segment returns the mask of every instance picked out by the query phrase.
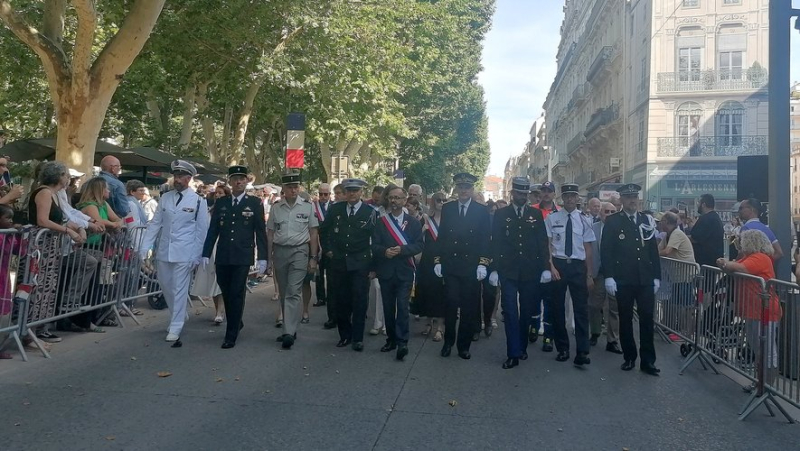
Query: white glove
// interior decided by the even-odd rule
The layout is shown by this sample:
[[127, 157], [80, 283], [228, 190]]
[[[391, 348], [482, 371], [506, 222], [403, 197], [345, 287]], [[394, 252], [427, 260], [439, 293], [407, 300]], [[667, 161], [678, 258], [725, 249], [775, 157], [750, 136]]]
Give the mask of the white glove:
[[492, 271], [490, 275], [489, 276], [489, 284], [496, 287], [498, 285], [499, 277], [497, 271]]
[[660, 287], [660, 280], [658, 279], [654, 279], [653, 283], [654, 289], [654, 294], [657, 293]]
[[540, 283], [548, 283], [552, 281], [552, 275], [551, 271], [547, 270], [546, 270], [542, 272], [540, 280]]
[[435, 264], [434, 268], [434, 272], [437, 277], [442, 278], [442, 271], [441, 264]]
[[256, 266], [258, 273], [258, 274], [262, 274], [266, 271], [267, 265], [267, 260], [259, 260], [256, 262]]
[[210, 259], [207, 257], [203, 257], [201, 263], [203, 269], [206, 269], [210, 262]]
[[617, 285], [614, 279], [612, 278], [605, 278], [605, 282], [604, 283], [606, 291], [609, 295], [614, 296], [616, 295], [617, 289]]
[[483, 265], [478, 265], [477, 270], [477, 280], [480, 281], [484, 280], [487, 276], [487, 270], [485, 266]]

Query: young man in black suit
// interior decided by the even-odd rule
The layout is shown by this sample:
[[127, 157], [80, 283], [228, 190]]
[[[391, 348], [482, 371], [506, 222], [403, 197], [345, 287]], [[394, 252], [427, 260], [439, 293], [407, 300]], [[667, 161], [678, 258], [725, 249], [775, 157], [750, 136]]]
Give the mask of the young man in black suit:
[[[445, 331], [445, 342], [441, 351], [442, 357], [449, 357], [452, 346], [456, 343], [459, 356], [463, 359], [470, 359], [471, 355], [469, 351], [473, 336], [480, 322], [481, 308], [481, 289], [480, 282], [487, 277], [487, 267], [490, 263], [489, 253], [490, 227], [490, 219], [488, 209], [472, 200], [477, 177], [466, 173], [460, 173], [453, 177], [458, 199], [443, 206], [437, 253], [434, 270], [437, 276], [444, 278], [446, 302]], [[460, 318], [458, 331], [456, 333], [456, 318]]]
[[390, 185], [388, 195], [390, 210], [378, 220], [372, 239], [372, 249], [374, 265], [380, 283], [387, 337], [386, 344], [381, 348], [381, 352], [389, 352], [397, 348], [396, 359], [401, 361], [408, 354], [409, 324], [409, 303], [416, 270], [414, 256], [423, 251], [422, 230], [420, 222], [403, 211], [408, 195], [403, 188]]

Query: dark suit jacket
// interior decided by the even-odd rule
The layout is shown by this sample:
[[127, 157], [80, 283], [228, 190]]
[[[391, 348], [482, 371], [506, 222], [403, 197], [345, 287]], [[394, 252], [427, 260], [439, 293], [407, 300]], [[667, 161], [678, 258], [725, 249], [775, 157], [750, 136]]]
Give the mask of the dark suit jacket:
[[[399, 245], [384, 222], [383, 218], [378, 219], [372, 238], [373, 265], [380, 279], [387, 279], [396, 275], [400, 280], [414, 281], [415, 267], [410, 264], [409, 259], [422, 252], [423, 248], [422, 227], [418, 220], [407, 214], [403, 214], [402, 220], [398, 225], [400, 229], [405, 222], [404, 235], [408, 244], [402, 245], [400, 254], [390, 259], [386, 258], [385, 249]], [[387, 217], [386, 220], [391, 221], [393, 218]]]
[[546, 228], [541, 211], [528, 205], [524, 207], [522, 220], [517, 216], [515, 206], [510, 205], [495, 212], [493, 224], [491, 244], [493, 268], [498, 272], [500, 276], [514, 280], [524, 280], [539, 279], [543, 271], [549, 268], [550, 251]]
[[477, 265], [483, 265], [488, 267], [491, 262], [489, 254], [490, 226], [490, 216], [487, 207], [474, 201], [471, 202], [464, 218], [460, 218], [460, 205], [457, 200], [446, 203], [443, 207], [439, 238], [437, 245], [438, 256], [435, 262], [441, 263], [443, 274], [470, 277], [475, 277]]
[[232, 206], [233, 196], [227, 196], [216, 201], [214, 206], [210, 225], [203, 248], [203, 257], [210, 257], [216, 242], [217, 248], [214, 263], [224, 265], [252, 265], [254, 261], [254, 250], [258, 252], [257, 260], [267, 260], [267, 238], [263, 204], [258, 197], [245, 195], [236, 207]]
[[371, 241], [377, 218], [377, 212], [370, 206], [363, 202], [361, 206], [352, 218], [348, 216], [349, 203], [341, 202], [330, 206], [325, 220], [320, 227], [323, 252], [332, 252], [331, 267], [351, 271], [372, 269]]
[[660, 263], [655, 235], [642, 243], [639, 230], [640, 224], [655, 223], [647, 216], [637, 211], [637, 223], [635, 227], [625, 212], [619, 212], [606, 218], [601, 241], [601, 255], [602, 269], [604, 278], [614, 278], [618, 285], [652, 285], [654, 279], [661, 279]]

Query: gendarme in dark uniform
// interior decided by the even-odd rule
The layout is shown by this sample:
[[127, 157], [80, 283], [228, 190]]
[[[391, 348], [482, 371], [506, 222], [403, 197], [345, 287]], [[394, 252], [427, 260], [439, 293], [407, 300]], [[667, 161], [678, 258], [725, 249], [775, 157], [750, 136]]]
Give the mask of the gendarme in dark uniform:
[[[469, 351], [473, 336], [479, 324], [481, 301], [481, 281], [486, 278], [489, 262], [490, 217], [486, 207], [472, 200], [474, 184], [478, 178], [470, 174], [462, 173], [453, 177], [459, 199], [443, 205], [441, 223], [434, 269], [437, 275], [444, 278], [446, 303], [445, 330], [445, 341], [440, 355], [447, 358], [451, 353], [452, 346], [456, 343], [459, 356], [464, 359], [470, 359], [471, 355]], [[458, 332], [456, 326], [459, 308], [460, 316]]]
[[254, 260], [254, 255], [257, 251], [258, 269], [260, 274], [266, 270], [267, 250], [267, 239], [263, 205], [259, 198], [245, 194], [248, 170], [243, 166], [231, 166], [227, 172], [233, 195], [216, 200], [202, 255], [205, 259], [210, 257], [216, 242], [217, 246], [215, 257], [217, 280], [224, 300], [227, 319], [226, 333], [222, 346], [223, 350], [234, 347], [240, 330], [243, 326], [242, 320], [245, 298], [247, 277]]
[[507, 359], [503, 364], [503, 368], [509, 369], [518, 365], [520, 360], [527, 360], [528, 331], [531, 320], [534, 303], [539, 300], [540, 280], [543, 272], [549, 271], [550, 257], [545, 223], [541, 211], [528, 204], [527, 197], [530, 192], [530, 183], [527, 177], [513, 177], [512, 182], [512, 201], [510, 205], [495, 212], [492, 228], [491, 250], [492, 262], [495, 270], [490, 276], [490, 283], [497, 285], [498, 279], [502, 288], [501, 298], [507, 346]]
[[656, 358], [653, 340], [654, 328], [654, 292], [659, 288], [661, 271], [656, 239], [657, 230], [653, 218], [638, 211], [640, 185], [626, 184], [618, 189], [623, 207], [622, 211], [607, 217], [603, 231], [601, 245], [601, 262], [607, 292], [612, 295], [616, 294], [619, 308], [620, 326], [620, 339], [625, 360], [621, 368], [627, 372], [634, 368], [637, 357], [637, 349], [633, 331], [633, 308], [636, 303], [639, 320], [640, 367], [643, 372], [653, 375], [658, 375], [659, 371], [654, 365]]
[[363, 351], [363, 335], [368, 302], [370, 280], [368, 276], [372, 266], [371, 240], [378, 213], [371, 207], [360, 200], [367, 182], [357, 179], [345, 179], [343, 184], [347, 201], [333, 204], [320, 228], [323, 251], [330, 260], [331, 277], [329, 281], [336, 297], [336, 320], [340, 338], [337, 347], [343, 347], [351, 344], [355, 351]]

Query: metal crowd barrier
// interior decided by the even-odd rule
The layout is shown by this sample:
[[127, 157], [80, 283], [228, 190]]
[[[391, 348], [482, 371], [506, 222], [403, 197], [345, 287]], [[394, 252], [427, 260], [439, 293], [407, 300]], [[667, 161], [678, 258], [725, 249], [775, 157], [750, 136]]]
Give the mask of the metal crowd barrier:
[[800, 410], [800, 355], [800, 286], [792, 283], [773, 279], [768, 281], [766, 285], [769, 292], [777, 296], [781, 307], [782, 317], [777, 326], [776, 335], [764, 334], [768, 349], [773, 345], [777, 351], [769, 355], [765, 355], [767, 371], [765, 373], [765, 383], [769, 391]]
[[665, 341], [672, 342], [665, 332], [673, 334], [682, 340], [681, 351], [683, 356], [688, 356], [695, 341], [696, 322], [698, 307], [697, 299], [698, 283], [700, 275], [700, 267], [695, 263], [663, 257], [661, 261], [661, 286], [655, 297], [655, 322], [660, 327], [656, 329]]
[[25, 360], [27, 359], [19, 332], [20, 328], [19, 303], [23, 302], [14, 295], [17, 282], [21, 276], [20, 271], [20, 262], [24, 261], [27, 245], [27, 241], [31, 228], [27, 227], [21, 230], [11, 229], [0, 230], [0, 349], [3, 349], [7, 341], [13, 341]]
[[[25, 232], [0, 231], [0, 238], [6, 238], [0, 244], [0, 278], [3, 271], [14, 276], [9, 291], [15, 294], [11, 324], [0, 323], [0, 337], [4, 336], [15, 341], [23, 360], [28, 360], [21, 339], [29, 340], [49, 359], [49, 354], [35, 333], [37, 329], [68, 317], [73, 326], [84, 330], [97, 326], [108, 317], [117, 325], [124, 328], [123, 317], [127, 317], [140, 324], [130, 308], [134, 300], [148, 296], [151, 306], [161, 293], [151, 255], [142, 262], [139, 252], [146, 228], [141, 226], [118, 230], [92, 236], [82, 245], [75, 244], [64, 234], [40, 228], [28, 228]], [[7, 260], [4, 246], [15, 233], [20, 235], [22, 243], [21, 258]], [[0, 300], [0, 314], [3, 305]], [[127, 314], [121, 315], [120, 310]]]

